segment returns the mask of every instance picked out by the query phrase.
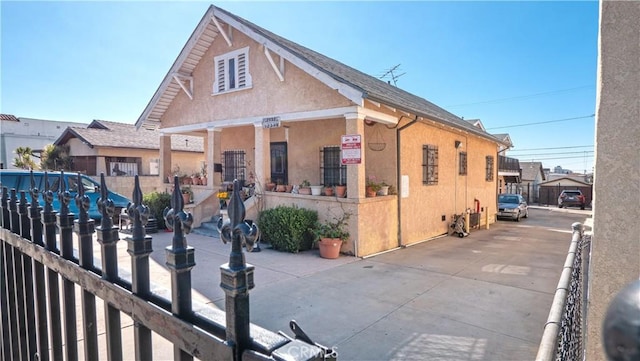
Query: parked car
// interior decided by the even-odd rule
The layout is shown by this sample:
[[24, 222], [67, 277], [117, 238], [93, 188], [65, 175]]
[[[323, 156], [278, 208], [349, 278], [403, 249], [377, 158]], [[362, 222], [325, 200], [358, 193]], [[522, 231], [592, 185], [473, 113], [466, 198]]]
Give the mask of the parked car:
[[498, 209], [497, 218], [509, 218], [515, 221], [520, 221], [521, 218], [528, 218], [528, 206], [524, 198], [519, 194], [500, 194], [498, 197]]
[[[26, 191], [27, 202], [31, 202], [31, 195], [29, 191], [31, 187], [30, 171], [26, 170], [0, 170], [0, 184], [10, 190], [15, 188], [17, 192]], [[88, 211], [89, 217], [98, 220], [102, 218], [101, 214], [98, 210], [97, 201], [100, 197], [100, 184], [82, 173], [80, 177], [85, 193], [90, 199], [90, 206]], [[119, 215], [124, 207], [125, 209], [131, 201], [128, 198], [117, 193], [109, 191], [108, 196], [114, 203], [115, 209], [114, 216]], [[71, 196], [75, 198], [78, 188], [78, 174], [64, 172], [64, 179], [65, 185]], [[47, 172], [48, 176], [49, 188], [52, 192], [57, 193], [60, 187], [60, 172]], [[35, 187], [42, 192], [45, 190], [44, 177], [45, 172], [41, 171], [33, 171]], [[74, 198], [69, 204], [69, 211], [77, 216], [78, 209]], [[59, 210], [59, 201], [57, 196], [54, 196], [52, 204], [55, 211]], [[45, 205], [41, 194], [38, 200], [41, 207]]]
[[572, 206], [579, 206], [583, 210], [585, 209], [586, 201], [585, 197], [580, 190], [563, 190], [558, 198], [558, 207], [560, 208]]

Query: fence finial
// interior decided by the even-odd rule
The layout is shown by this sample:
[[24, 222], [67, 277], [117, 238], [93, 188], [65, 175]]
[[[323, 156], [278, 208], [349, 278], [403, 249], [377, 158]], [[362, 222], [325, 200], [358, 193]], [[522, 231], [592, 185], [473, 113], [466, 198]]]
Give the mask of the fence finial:
[[132, 194], [133, 202], [130, 202], [127, 207], [127, 213], [131, 220], [133, 220], [133, 239], [144, 239], [145, 235], [145, 229], [150, 215], [150, 211], [148, 207], [142, 204], [143, 196], [138, 175], [135, 175], [134, 182], [134, 189]]
[[171, 200], [171, 209], [167, 208], [163, 211], [163, 217], [168, 228], [174, 231], [173, 244], [174, 249], [182, 248], [186, 248], [186, 240], [183, 235], [190, 233], [193, 220], [193, 216], [183, 210], [183, 206], [184, 206], [178, 177], [174, 175], [174, 188]]
[[100, 189], [101, 195], [97, 202], [98, 209], [102, 216], [101, 225], [102, 229], [106, 230], [113, 227], [113, 217], [115, 210], [115, 206], [113, 200], [108, 198], [108, 190], [106, 184], [104, 173], [100, 173], [101, 180]]
[[234, 180], [233, 187], [233, 191], [228, 208], [230, 223], [223, 224], [219, 229], [221, 239], [225, 244], [232, 241], [232, 250], [230, 256], [229, 267], [232, 269], [239, 269], [244, 267], [246, 263], [242, 250], [242, 246], [246, 246], [247, 251], [251, 251], [255, 243], [259, 236], [259, 230], [255, 223], [248, 224], [245, 220], [245, 207], [239, 191], [239, 180]]
[[72, 197], [70, 193], [66, 187], [66, 183], [64, 179], [64, 171], [60, 172], [58, 192], [58, 197], [60, 204], [60, 208], [59, 215], [65, 216], [69, 214], [69, 204]]
[[83, 223], [88, 222], [89, 218], [88, 213], [90, 206], [90, 199], [85, 193], [85, 191], [80, 173], [78, 173], [77, 178], [77, 188], [78, 186], [77, 194], [75, 199], [77, 207], [79, 212], [78, 216], [79, 222]]

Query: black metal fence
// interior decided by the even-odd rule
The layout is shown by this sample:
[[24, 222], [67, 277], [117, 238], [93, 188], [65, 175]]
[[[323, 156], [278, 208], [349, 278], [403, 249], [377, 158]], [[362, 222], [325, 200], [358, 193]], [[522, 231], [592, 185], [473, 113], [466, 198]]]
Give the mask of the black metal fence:
[[[126, 209], [133, 225], [131, 236], [126, 238], [128, 252], [131, 257], [131, 281], [124, 280], [119, 274], [116, 243], [119, 239], [118, 227], [112, 223], [114, 208], [102, 173], [101, 178], [101, 197], [98, 204], [102, 218], [99, 224], [87, 216], [88, 200], [80, 182], [77, 196], [72, 200], [61, 174], [61, 186], [56, 195], [47, 188], [42, 193], [32, 185], [29, 199], [44, 198], [43, 208], [36, 202], [28, 202], [26, 192], [2, 187], [0, 241], [1, 342], [0, 360], [75, 360], [79, 359], [77, 322], [81, 318], [84, 360], [98, 360], [98, 319], [104, 319], [108, 360], [134, 359], [139, 360], [152, 360], [152, 332], [160, 335], [174, 345], [173, 359], [189, 360], [195, 357], [204, 360], [313, 360], [336, 357], [333, 351], [312, 342], [292, 320], [291, 326], [296, 337], [292, 338], [283, 333], [275, 333], [251, 324], [249, 318], [249, 291], [253, 286], [253, 266], [246, 264], [242, 249], [243, 245], [250, 248], [258, 232], [257, 227], [244, 221], [244, 206], [236, 187], [229, 207], [230, 223], [223, 228], [223, 240], [233, 243], [229, 263], [221, 266], [221, 286], [225, 292], [226, 313], [212, 307], [196, 312], [192, 308], [190, 271], [195, 265], [195, 250], [187, 244], [185, 236], [190, 231], [192, 216], [184, 211], [178, 178], [174, 178], [174, 190], [170, 208], [164, 211], [165, 220], [173, 231], [172, 245], [166, 248], [166, 262], [171, 274], [171, 294], [169, 298], [152, 292], [149, 259], [152, 249], [152, 238], [145, 234], [145, 225], [149, 217], [149, 210], [142, 202], [142, 194], [137, 175], [134, 180], [133, 203]], [[134, 320], [134, 350], [123, 349], [121, 317], [122, 312]], [[94, 265], [94, 234], [100, 247], [101, 267]], [[99, 317], [96, 311], [96, 298], [103, 300], [105, 305], [104, 317]], [[78, 204], [79, 215], [70, 214], [68, 205], [73, 200]], [[55, 211], [51, 205], [54, 195], [60, 199], [60, 209]], [[81, 289], [80, 298], [76, 297], [76, 286]], [[76, 314], [76, 300], [82, 315]], [[74, 249], [74, 234], [79, 249]]]

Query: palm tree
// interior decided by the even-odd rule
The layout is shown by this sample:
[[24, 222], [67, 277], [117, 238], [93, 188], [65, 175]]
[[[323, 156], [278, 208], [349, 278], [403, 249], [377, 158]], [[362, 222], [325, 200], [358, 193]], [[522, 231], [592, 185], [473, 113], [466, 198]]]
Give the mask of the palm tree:
[[19, 147], [13, 152], [17, 155], [13, 162], [13, 166], [18, 168], [25, 169], [33, 169], [37, 168], [35, 161], [31, 158], [33, 154], [32, 148], [28, 147]]

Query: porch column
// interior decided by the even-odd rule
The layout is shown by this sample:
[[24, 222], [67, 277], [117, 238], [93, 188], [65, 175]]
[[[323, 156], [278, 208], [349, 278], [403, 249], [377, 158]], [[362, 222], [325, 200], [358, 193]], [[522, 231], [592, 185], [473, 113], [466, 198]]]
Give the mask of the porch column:
[[[361, 163], [356, 165], [347, 165], [347, 198], [352, 198], [356, 199], [365, 197], [366, 177], [366, 169], [365, 164], [366, 164], [364, 147], [362, 148], [361, 155]], [[355, 113], [345, 113], [346, 125], [345, 134], [358, 134], [362, 136], [362, 144], [366, 144], [366, 140], [364, 138], [364, 120], [365, 116], [363, 114]]]
[[255, 174], [255, 179], [257, 191], [262, 192], [263, 185], [266, 184], [267, 177], [270, 177], [270, 130], [263, 128], [261, 123], [259, 124], [254, 124], [254, 128], [255, 148], [254, 152]]
[[159, 167], [159, 172], [161, 179], [160, 184], [165, 183], [167, 176], [171, 175], [172, 168], [171, 149], [171, 134], [160, 134], [160, 143], [159, 156], [160, 160]]
[[215, 161], [214, 154], [216, 150], [215, 146], [216, 144], [215, 140], [215, 136], [216, 132], [214, 128], [208, 128], [207, 131], [207, 137], [205, 158], [206, 164], [206, 171], [207, 183], [206, 187], [209, 189], [214, 189], [214, 163]]

